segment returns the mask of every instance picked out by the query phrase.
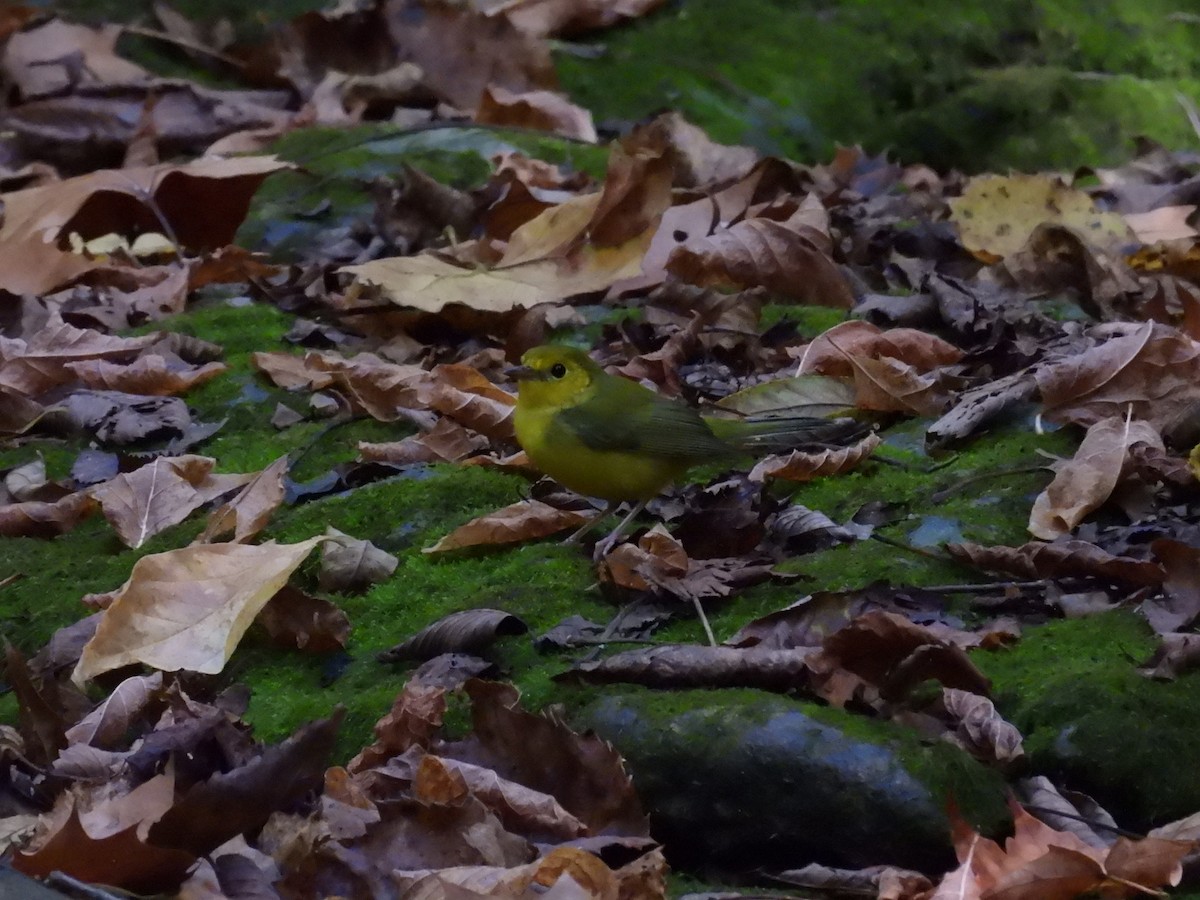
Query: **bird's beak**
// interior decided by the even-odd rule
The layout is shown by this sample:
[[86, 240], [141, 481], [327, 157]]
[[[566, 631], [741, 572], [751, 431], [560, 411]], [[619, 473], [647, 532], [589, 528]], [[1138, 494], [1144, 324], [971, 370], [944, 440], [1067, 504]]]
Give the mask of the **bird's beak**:
[[504, 369], [504, 374], [514, 381], [544, 380], [545, 376], [544, 373], [529, 366], [521, 365], [519, 366], [511, 366]]

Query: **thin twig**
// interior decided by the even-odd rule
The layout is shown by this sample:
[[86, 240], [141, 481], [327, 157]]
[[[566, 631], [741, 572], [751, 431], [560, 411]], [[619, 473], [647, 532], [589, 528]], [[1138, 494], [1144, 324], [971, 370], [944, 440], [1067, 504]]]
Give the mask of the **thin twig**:
[[996, 478], [1047, 471], [1047, 466], [1023, 466], [982, 473], [964, 478], [931, 495], [931, 502], [940, 503], [953, 496], [962, 492], [964, 488], [976, 483]]
[[940, 562], [957, 562], [953, 558], [945, 554], [938, 553], [909, 545], [897, 540], [886, 537], [876, 532], [871, 535], [872, 539], [893, 547]]
[[1048, 586], [1050, 582], [1046, 579], [1037, 579], [1024, 581], [1000, 581], [981, 583], [972, 583], [926, 586], [919, 586], [919, 590], [934, 593], [952, 594], [961, 593], [985, 593], [1006, 591], [1010, 589], [1022, 590]]
[[710, 646], [715, 647], [717, 646], [714, 635], [706, 615], [699, 600], [699, 598], [693, 595], [691, 599], [707, 637]]

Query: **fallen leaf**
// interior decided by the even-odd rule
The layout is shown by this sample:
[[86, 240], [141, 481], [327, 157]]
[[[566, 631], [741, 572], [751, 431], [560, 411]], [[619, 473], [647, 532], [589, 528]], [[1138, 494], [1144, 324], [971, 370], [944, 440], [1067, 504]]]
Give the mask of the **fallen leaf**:
[[494, 609], [469, 609], [447, 615], [423, 629], [405, 641], [376, 655], [380, 662], [395, 662], [408, 659], [427, 660], [445, 653], [480, 654], [501, 637], [523, 634], [528, 631], [528, 626], [519, 618], [503, 611]]
[[772, 478], [795, 482], [807, 482], [815, 478], [840, 474], [855, 468], [869, 458], [882, 440], [877, 434], [870, 434], [852, 446], [814, 452], [793, 451], [786, 456], [771, 456], [758, 462], [749, 474], [749, 480], [760, 483]]
[[274, 513], [284, 501], [285, 483], [290, 461], [286, 455], [277, 459], [264, 469], [253, 476], [235, 497], [211, 513], [204, 530], [195, 542], [210, 542], [232, 530], [234, 542], [243, 543], [258, 534], [269, 522]]
[[223, 494], [235, 490], [247, 480], [249, 476], [212, 474], [213, 458], [189, 455], [178, 457], [160, 457], [128, 474], [124, 474], [90, 489], [92, 495], [99, 503], [104, 514], [123, 543], [135, 549], [166, 529], [183, 521], [197, 508]]
[[318, 537], [294, 544], [269, 543], [257, 546], [235, 544], [195, 545], [138, 559], [129, 577], [106, 610], [94, 637], [87, 643], [71, 678], [78, 685], [101, 673], [139, 662], [165, 671], [190, 670], [212, 674], [220, 671], [258, 612], [285, 583], [289, 576], [324, 538]]
[[1028, 530], [1036, 537], [1049, 541], [1069, 533], [1090, 513], [1105, 503], [1119, 484], [1133, 443], [1145, 443], [1163, 450], [1162, 441], [1157, 431], [1147, 423], [1126, 418], [1107, 418], [1091, 424], [1073, 459], [1055, 464], [1055, 478], [1035, 499], [1030, 515]]
[[330, 526], [326, 530], [326, 540], [322, 548], [321, 566], [318, 575], [318, 582], [322, 589], [337, 592], [363, 592], [372, 585], [390, 578], [399, 562], [397, 557], [380, 549], [367, 540], [356, 539]]
[[421, 552], [429, 554], [441, 553], [470, 547], [514, 543], [537, 539], [578, 527], [586, 521], [586, 517], [578, 512], [556, 508], [537, 500], [524, 500], [477, 518], [457, 528]]
[[1100, 212], [1086, 193], [1069, 187], [1054, 176], [1013, 174], [1008, 176], [980, 175], [969, 180], [960, 197], [951, 199], [952, 221], [957, 225], [963, 245], [986, 262], [993, 262], [1021, 249], [1037, 226], [1049, 222], [1068, 226], [1098, 247], [1118, 249], [1136, 238], [1120, 214]]
[[554, 133], [594, 144], [598, 139], [590, 112], [570, 102], [564, 95], [545, 90], [516, 93], [495, 85], [489, 85], [484, 91], [473, 119], [481, 124], [526, 128]]

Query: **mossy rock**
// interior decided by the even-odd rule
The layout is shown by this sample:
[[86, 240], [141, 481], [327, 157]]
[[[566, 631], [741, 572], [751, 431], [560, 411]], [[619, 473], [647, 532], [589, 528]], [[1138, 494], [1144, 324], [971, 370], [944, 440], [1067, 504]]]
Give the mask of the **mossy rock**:
[[1192, 814], [1200, 805], [1200, 743], [1196, 739], [1196, 722], [1200, 717], [1200, 676], [1191, 674], [1169, 683], [1154, 682], [1137, 673], [1137, 664], [1148, 657], [1156, 642], [1146, 623], [1129, 610], [1121, 610], [1082, 619], [1058, 621], [1028, 631], [1016, 645], [1004, 651], [975, 654], [975, 661], [993, 681], [998, 707], [1023, 733], [1033, 769], [1094, 796], [1123, 826], [1142, 830]]
[[920, 743], [911, 732], [842, 712], [748, 689], [660, 692], [616, 688], [581, 711], [577, 718], [611, 741], [626, 758], [636, 786], [651, 815], [653, 835], [667, 846], [674, 864], [693, 871], [714, 867], [734, 872], [795, 867], [811, 861], [853, 867], [885, 863], [939, 872], [954, 865], [944, 808], [951, 795], [981, 827], [994, 832], [1005, 820], [1003, 779], [951, 745]]

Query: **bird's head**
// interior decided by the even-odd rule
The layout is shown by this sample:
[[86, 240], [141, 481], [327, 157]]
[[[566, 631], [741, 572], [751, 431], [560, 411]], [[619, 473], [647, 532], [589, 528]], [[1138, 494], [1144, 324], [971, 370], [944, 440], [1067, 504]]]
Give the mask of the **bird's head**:
[[585, 352], [574, 348], [552, 345], [544, 345], [528, 350], [522, 357], [520, 366], [509, 370], [509, 374], [517, 380], [519, 387], [519, 404], [531, 408], [560, 408], [573, 405], [583, 397], [602, 370]]

